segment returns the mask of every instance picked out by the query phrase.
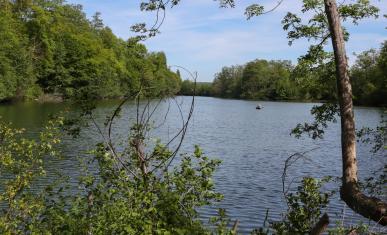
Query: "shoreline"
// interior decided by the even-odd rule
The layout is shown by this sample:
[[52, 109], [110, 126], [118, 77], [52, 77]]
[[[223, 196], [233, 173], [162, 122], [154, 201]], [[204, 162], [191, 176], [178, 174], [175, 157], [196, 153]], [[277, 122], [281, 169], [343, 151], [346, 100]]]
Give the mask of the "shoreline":
[[[4, 100], [0, 100], [0, 106], [7, 105], [11, 105], [21, 103], [29, 103], [46, 104], [65, 103], [71, 101], [71, 99], [65, 99], [62, 95], [58, 94], [43, 94], [37, 98], [33, 99], [13, 98]], [[204, 97], [220, 99], [229, 100], [251, 101], [264, 102], [273, 102], [296, 103], [303, 103], [307, 104], [314, 103], [319, 103], [323, 104], [329, 102], [329, 100], [304, 100], [300, 99], [284, 100], [276, 100], [254, 99], [232, 98], [223, 97], [195, 95], [195, 97]], [[116, 97], [112, 97], [99, 99], [94, 99], [91, 101], [106, 101], [121, 100], [125, 98], [121, 96]], [[381, 105], [364, 105], [354, 104], [355, 107], [383, 108], [387, 108], [387, 104]], [[191, 95], [178, 94], [174, 96], [193, 97]]]
[[[195, 95], [195, 97], [204, 97], [221, 99], [228, 100], [235, 100], [248, 101], [267, 102], [282, 102], [286, 103], [286, 102], [290, 103], [294, 102], [292, 103], [323, 103], [321, 104], [327, 103], [330, 101], [328, 100], [302, 100], [298, 99], [288, 100], [274, 100], [256, 99], [252, 99], [232, 98], [223, 97], [211, 96], [205, 96]], [[357, 107], [361, 107], [380, 108], [387, 108], [387, 104], [379, 105], [380, 106], [374, 105], [365, 105], [355, 104], [354, 102], [354, 106]], [[192, 95], [177, 95], [179, 96], [183, 96], [192, 97]]]

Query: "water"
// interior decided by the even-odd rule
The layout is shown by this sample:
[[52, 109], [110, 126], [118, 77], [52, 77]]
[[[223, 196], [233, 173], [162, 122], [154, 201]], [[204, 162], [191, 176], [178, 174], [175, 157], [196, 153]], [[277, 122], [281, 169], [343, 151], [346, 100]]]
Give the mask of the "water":
[[[222, 164], [215, 176], [216, 189], [226, 197], [218, 206], [226, 209], [231, 218], [240, 220], [239, 232], [247, 233], [257, 226], [262, 225], [267, 208], [269, 210], [269, 219], [278, 220], [286, 209], [282, 193], [282, 185], [281, 178], [285, 160], [294, 153], [314, 150], [306, 154], [309, 160], [298, 162], [289, 169], [289, 178], [299, 180], [305, 176], [321, 177], [326, 176], [341, 176], [340, 128], [338, 124], [331, 124], [327, 130], [323, 140], [314, 141], [306, 137], [297, 139], [289, 135], [290, 131], [296, 124], [311, 121], [310, 108], [316, 104], [306, 103], [274, 102], [258, 102], [264, 106], [262, 110], [255, 110], [257, 102], [237, 100], [197, 97], [195, 101], [195, 110], [181, 152], [191, 152], [195, 144], [199, 144], [207, 156], [222, 159]], [[71, 105], [65, 104], [15, 104], [0, 106], [0, 115], [6, 120], [12, 121], [16, 127], [27, 127], [29, 136], [35, 136], [49, 115], [65, 109]], [[80, 171], [78, 159], [87, 149], [91, 149], [101, 138], [95, 128], [84, 129], [80, 139], [74, 140], [70, 138], [65, 139], [63, 147], [66, 158], [59, 160], [51, 160], [47, 165], [49, 174], [54, 175], [55, 170], [59, 169], [70, 176], [74, 185]], [[191, 97], [177, 97], [176, 99], [161, 103], [154, 116], [155, 126], [163, 125], [150, 133], [165, 141], [171, 138], [182, 125], [181, 117], [175, 102], [182, 104], [183, 116], [186, 117], [191, 101]], [[372, 172], [386, 163], [386, 151], [374, 155], [369, 152], [370, 146], [363, 144], [358, 144], [358, 152], [359, 174], [361, 178], [371, 176]], [[136, 108], [134, 102], [124, 106], [122, 116], [113, 124], [114, 140], [125, 141], [131, 124], [136, 119]], [[380, 122], [382, 110], [377, 108], [356, 107], [355, 111], [357, 127], [367, 126], [374, 127]], [[349, 223], [356, 223], [361, 217], [354, 215], [335, 195], [327, 210], [332, 218]], [[100, 103], [94, 114], [97, 123], [101, 124], [118, 103], [114, 101], [105, 101]], [[205, 208], [200, 211], [203, 222], [216, 213], [216, 208]], [[39, 182], [44, 185], [49, 182], [50, 176], [46, 181]], [[152, 107], [157, 103], [153, 100]]]

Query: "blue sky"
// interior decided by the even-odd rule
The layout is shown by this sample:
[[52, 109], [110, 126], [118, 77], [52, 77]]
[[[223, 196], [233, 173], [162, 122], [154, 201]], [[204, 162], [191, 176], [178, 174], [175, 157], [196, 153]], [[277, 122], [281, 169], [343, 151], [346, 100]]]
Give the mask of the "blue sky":
[[[242, 64], [255, 59], [284, 59], [296, 62], [298, 57], [306, 52], [309, 44], [305, 39], [297, 41], [291, 46], [287, 45], [286, 32], [282, 30], [281, 21], [284, 15], [289, 11], [299, 13], [301, 8], [301, 0], [287, 0], [275, 11], [269, 14], [251, 19], [247, 21], [244, 15], [244, 8], [252, 3], [259, 3], [268, 7], [274, 6], [277, 1], [269, 0], [236, 0], [238, 6], [233, 9], [219, 8], [218, 3], [213, 0], [181, 0], [181, 4], [173, 9], [168, 9], [165, 21], [161, 28], [161, 35], [143, 42], [150, 51], [164, 51], [167, 56], [169, 65], [178, 65], [197, 72], [199, 81], [212, 81], [215, 73], [219, 71], [222, 67], [237, 64]], [[124, 39], [134, 35], [130, 30], [130, 26], [135, 23], [144, 22], [152, 23], [155, 18], [154, 14], [139, 11], [140, 0], [69, 0], [66, 2], [81, 4], [89, 18], [96, 12], [101, 12], [105, 24], [111, 28], [115, 34]], [[379, 16], [379, 19], [365, 19], [358, 26], [346, 25], [351, 35], [350, 40], [346, 46], [352, 64], [355, 58], [354, 54], [372, 48], [379, 48], [381, 42], [387, 39], [387, 19]], [[381, 9], [380, 15], [387, 14], [387, 0], [372, 0], [372, 2]], [[305, 15], [305, 19], [309, 16]]]

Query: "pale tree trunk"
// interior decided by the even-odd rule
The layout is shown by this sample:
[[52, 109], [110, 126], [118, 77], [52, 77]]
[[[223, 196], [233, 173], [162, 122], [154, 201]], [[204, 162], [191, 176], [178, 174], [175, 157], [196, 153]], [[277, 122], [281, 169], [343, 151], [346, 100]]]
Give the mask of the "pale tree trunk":
[[368, 197], [361, 192], [358, 186], [357, 171], [356, 148], [356, 139], [352, 97], [352, 90], [348, 70], [348, 64], [346, 55], [344, 37], [336, 4], [336, 0], [324, 0], [326, 13], [328, 18], [335, 58], [338, 95], [338, 99], [340, 108], [341, 122], [341, 134], [342, 156], [343, 169], [342, 182], [342, 186], [340, 192], [342, 200], [353, 210], [365, 217], [373, 220], [383, 225], [387, 225], [387, 204], [376, 198]]

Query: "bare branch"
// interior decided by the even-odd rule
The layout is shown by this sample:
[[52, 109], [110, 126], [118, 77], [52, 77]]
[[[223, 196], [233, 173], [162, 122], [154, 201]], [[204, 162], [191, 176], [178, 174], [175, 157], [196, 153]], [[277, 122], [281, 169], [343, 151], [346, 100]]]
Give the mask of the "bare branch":
[[136, 178], [139, 177], [130, 169], [129, 169], [116, 152], [114, 147], [111, 143], [110, 136], [108, 141], [108, 139], [107, 139], [99, 126], [92, 115], [93, 114], [89, 114], [90, 118], [97, 129], [98, 133], [100, 134], [103, 139], [106, 146], [107, 146], [115, 160], [119, 162], [124, 169], [131, 174]]
[[305, 156], [306, 154], [315, 150], [319, 148], [320, 147], [317, 147], [312, 149], [301, 153], [296, 153], [290, 156], [286, 159], [283, 171], [282, 178], [282, 190], [285, 197], [287, 196], [287, 192], [288, 192], [293, 181], [288, 185], [287, 189], [285, 189], [285, 185], [286, 181], [287, 173], [288, 168], [297, 161], [302, 158], [306, 158]]

